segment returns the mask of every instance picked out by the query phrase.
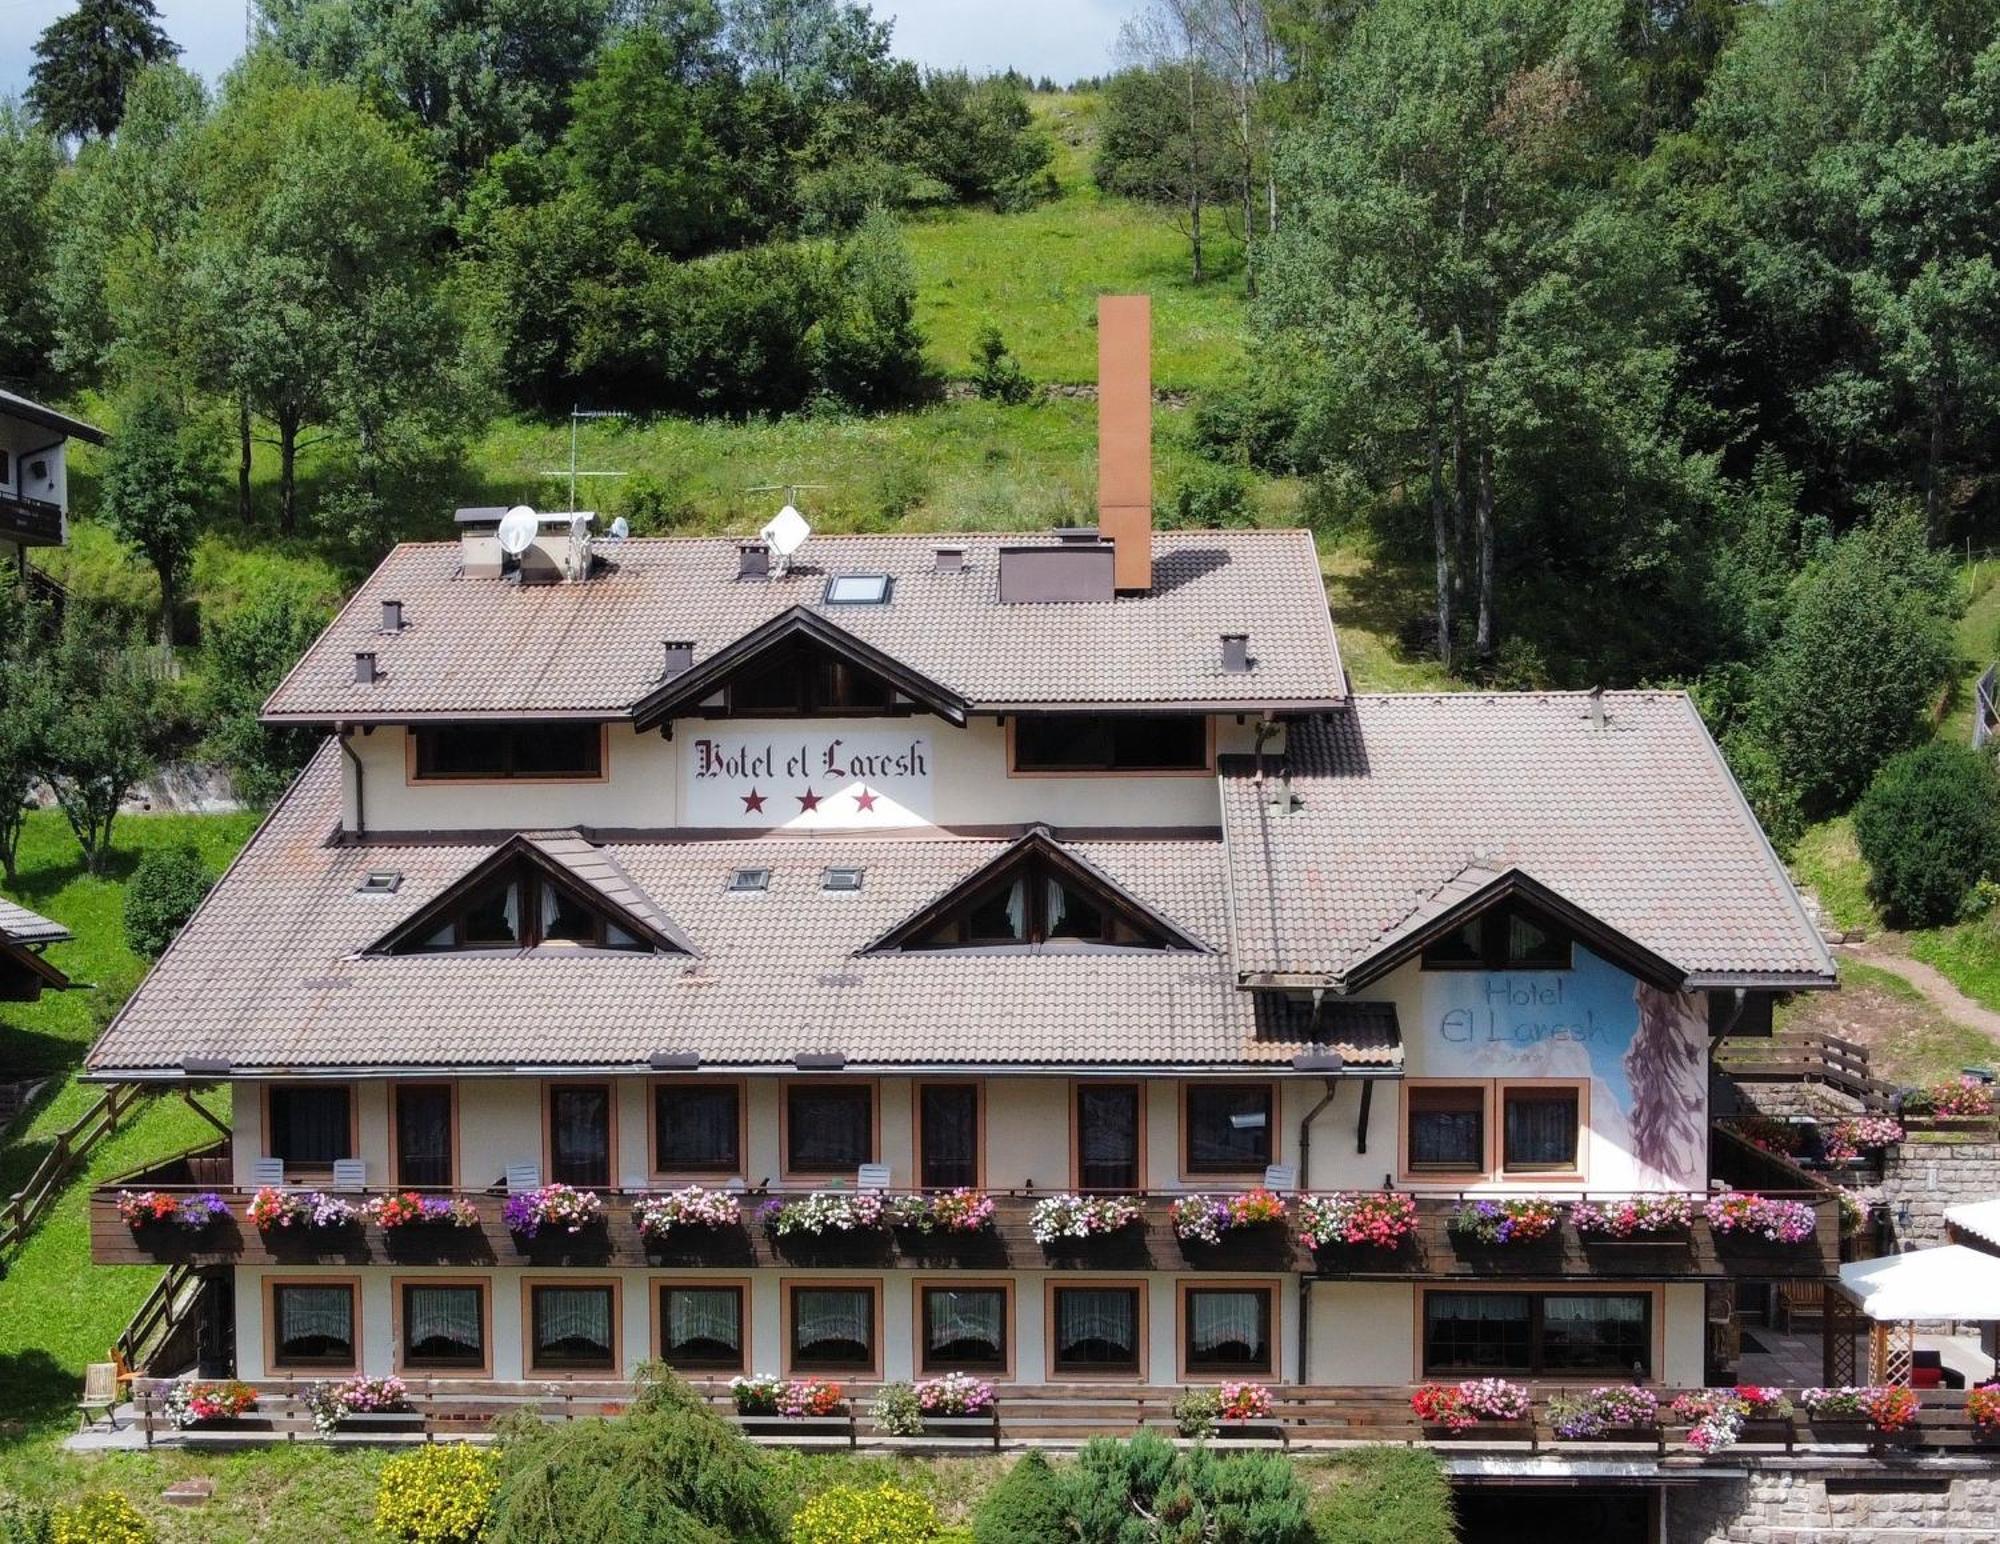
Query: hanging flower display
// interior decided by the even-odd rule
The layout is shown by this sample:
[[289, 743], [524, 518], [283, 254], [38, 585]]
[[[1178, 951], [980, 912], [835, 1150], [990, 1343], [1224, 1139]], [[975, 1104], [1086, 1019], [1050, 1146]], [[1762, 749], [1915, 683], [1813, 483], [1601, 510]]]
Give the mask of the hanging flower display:
[[254, 1387], [239, 1381], [232, 1380], [218, 1383], [176, 1382], [168, 1390], [163, 1399], [165, 1418], [177, 1428], [185, 1429], [206, 1421], [237, 1418], [256, 1407], [258, 1397]]
[[732, 1192], [693, 1186], [665, 1194], [642, 1196], [633, 1203], [632, 1213], [636, 1229], [643, 1238], [656, 1241], [679, 1229], [717, 1229], [737, 1226], [741, 1220], [740, 1199]]
[[1138, 1199], [1126, 1196], [1089, 1196], [1074, 1194], [1057, 1194], [1039, 1201], [1030, 1213], [1030, 1232], [1035, 1241], [1043, 1245], [1069, 1240], [1086, 1240], [1105, 1236], [1140, 1222], [1144, 1214]]
[[774, 1199], [765, 1203], [758, 1213], [761, 1224], [779, 1237], [801, 1234], [812, 1236], [888, 1229], [893, 1219], [889, 1204], [879, 1192], [820, 1191], [790, 1202]]
[[776, 1406], [778, 1414], [792, 1418], [812, 1418], [829, 1416], [839, 1412], [844, 1396], [841, 1385], [825, 1380], [805, 1378], [791, 1380], [781, 1385], [776, 1396]]
[[996, 1396], [994, 1385], [965, 1373], [953, 1373], [918, 1381], [914, 1387], [919, 1406], [925, 1413], [942, 1416], [967, 1416], [986, 1412], [993, 1406]]
[[1244, 1422], [1268, 1419], [1272, 1415], [1273, 1403], [1270, 1388], [1264, 1384], [1249, 1382], [1224, 1382], [1219, 1389], [1219, 1417], [1226, 1422]]
[[1570, 1439], [1596, 1437], [1610, 1431], [1650, 1429], [1659, 1425], [1658, 1398], [1646, 1388], [1618, 1385], [1593, 1388], [1586, 1393], [1559, 1394], [1549, 1399], [1547, 1409], [1555, 1435]]
[[995, 1203], [991, 1197], [978, 1189], [962, 1188], [929, 1194], [915, 1193], [899, 1196], [892, 1204], [894, 1225], [924, 1233], [977, 1233], [991, 1227], [995, 1213]]
[[1883, 1116], [1858, 1116], [1839, 1120], [1823, 1132], [1822, 1147], [1825, 1158], [1833, 1162], [1843, 1162], [1903, 1141], [1906, 1135], [1904, 1127], [1895, 1119]]
[[409, 1409], [406, 1385], [398, 1378], [361, 1375], [337, 1382], [315, 1382], [308, 1387], [303, 1398], [316, 1430], [323, 1435], [331, 1435], [348, 1416], [356, 1414], [377, 1414], [403, 1412]]
[[258, 1190], [247, 1210], [250, 1221], [261, 1231], [292, 1229], [330, 1231], [355, 1225], [366, 1214], [364, 1205], [344, 1197], [317, 1191], [289, 1191], [266, 1187]]
[[1490, 1378], [1465, 1381], [1455, 1385], [1424, 1384], [1411, 1395], [1412, 1409], [1424, 1424], [1443, 1426], [1453, 1431], [1466, 1430], [1481, 1421], [1518, 1422], [1528, 1417], [1532, 1400], [1526, 1388], [1502, 1379]]
[[534, 1239], [543, 1229], [558, 1230], [574, 1235], [601, 1221], [604, 1214], [602, 1198], [594, 1192], [560, 1184], [550, 1184], [510, 1196], [503, 1207], [503, 1220], [509, 1231], [524, 1239]]
[[1685, 1232], [1692, 1226], [1694, 1203], [1684, 1194], [1637, 1195], [1606, 1202], [1577, 1201], [1570, 1206], [1571, 1221], [1581, 1236], [1622, 1240]]
[[1704, 1215], [1716, 1234], [1763, 1238], [1769, 1241], [1791, 1244], [1803, 1242], [1813, 1237], [1817, 1225], [1813, 1208], [1806, 1202], [1769, 1198], [1753, 1193], [1728, 1191], [1710, 1197], [1704, 1208]]
[[1865, 1421], [1875, 1430], [1886, 1433], [1898, 1432], [1915, 1427], [1920, 1411], [1920, 1401], [1914, 1391], [1904, 1386], [1859, 1387], [1844, 1386], [1836, 1388], [1809, 1388], [1802, 1391], [1799, 1399], [1810, 1419], [1824, 1422]]
[[2000, 1386], [1991, 1384], [1972, 1389], [1968, 1392], [1965, 1406], [1968, 1416], [1976, 1430], [1982, 1433], [1992, 1433], [2000, 1430]]
[[202, 1192], [186, 1196], [154, 1190], [136, 1192], [121, 1190], [114, 1199], [114, 1206], [121, 1221], [134, 1230], [150, 1225], [168, 1224], [189, 1232], [198, 1232], [231, 1215], [228, 1204], [216, 1192]]
[[1501, 1245], [1531, 1242], [1552, 1235], [1560, 1224], [1562, 1211], [1558, 1202], [1542, 1197], [1468, 1200], [1454, 1212], [1448, 1225], [1454, 1235], [1484, 1244]]
[[1176, 1200], [1170, 1209], [1176, 1235], [1184, 1241], [1217, 1244], [1224, 1233], [1243, 1228], [1284, 1223], [1287, 1216], [1284, 1199], [1270, 1191], [1260, 1188], [1247, 1192], [1227, 1196], [1187, 1195]]
[[1394, 1250], [1416, 1231], [1419, 1210], [1413, 1197], [1399, 1192], [1377, 1192], [1348, 1192], [1300, 1197], [1296, 1204], [1301, 1242], [1309, 1249], [1317, 1250], [1334, 1245], [1357, 1245]]
[[460, 1197], [426, 1196], [414, 1191], [405, 1191], [381, 1196], [368, 1203], [367, 1211], [371, 1220], [384, 1231], [421, 1227], [477, 1228], [481, 1222], [477, 1207], [471, 1200]]

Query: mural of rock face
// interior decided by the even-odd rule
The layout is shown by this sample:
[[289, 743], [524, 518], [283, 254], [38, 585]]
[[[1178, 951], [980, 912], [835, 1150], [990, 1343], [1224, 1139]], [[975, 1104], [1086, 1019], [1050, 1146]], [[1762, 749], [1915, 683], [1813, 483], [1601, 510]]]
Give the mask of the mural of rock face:
[[1482, 1079], [1581, 1078], [1589, 1080], [1587, 1185], [1594, 1191], [1705, 1188], [1706, 1022], [1697, 997], [1657, 991], [1579, 946], [1569, 971], [1427, 972], [1422, 975], [1422, 1043], [1411, 1047], [1411, 1076]]

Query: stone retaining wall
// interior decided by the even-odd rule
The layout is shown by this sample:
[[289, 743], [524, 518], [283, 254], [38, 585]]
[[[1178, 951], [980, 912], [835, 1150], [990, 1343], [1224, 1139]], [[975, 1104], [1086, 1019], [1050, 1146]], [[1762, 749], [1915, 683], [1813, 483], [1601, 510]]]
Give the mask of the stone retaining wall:
[[1906, 1142], [1886, 1151], [1879, 1197], [1888, 1208], [1899, 1242], [1908, 1249], [1945, 1243], [1944, 1209], [1949, 1206], [2000, 1197], [2000, 1144], [1989, 1142]]
[[1954, 1544], [2000, 1544], [2000, 1469], [1954, 1465], [1947, 1467], [1912, 1466], [1911, 1473], [1856, 1475], [1775, 1466], [1756, 1469], [1745, 1478], [1671, 1488], [1665, 1492], [1665, 1544], [1914, 1544], [1920, 1540]]

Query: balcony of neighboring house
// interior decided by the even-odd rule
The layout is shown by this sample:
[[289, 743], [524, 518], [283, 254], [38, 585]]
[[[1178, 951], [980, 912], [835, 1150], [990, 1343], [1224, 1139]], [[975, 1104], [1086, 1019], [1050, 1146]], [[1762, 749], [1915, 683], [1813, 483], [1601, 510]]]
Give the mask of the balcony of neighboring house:
[[60, 505], [42, 499], [31, 497], [0, 487], [0, 541], [23, 547], [60, 546], [64, 538], [64, 513]]

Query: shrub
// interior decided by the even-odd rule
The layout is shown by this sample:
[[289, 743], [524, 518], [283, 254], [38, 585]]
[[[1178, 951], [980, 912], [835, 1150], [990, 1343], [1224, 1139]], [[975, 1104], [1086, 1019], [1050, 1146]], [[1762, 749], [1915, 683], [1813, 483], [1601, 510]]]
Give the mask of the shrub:
[[2000, 868], [2000, 777], [1987, 756], [1966, 746], [1935, 741], [1892, 758], [1875, 777], [1855, 810], [1854, 827], [1858, 848], [1872, 871], [1872, 892], [1890, 918], [1914, 927], [1938, 926], [1955, 920], [1973, 884]]
[[1186, 1537], [1253, 1540], [1260, 1544], [1311, 1544], [1313, 1533], [1308, 1511], [1309, 1496], [1289, 1460], [1276, 1453], [1234, 1453], [1221, 1457], [1205, 1446], [1182, 1451], [1157, 1434], [1143, 1433], [1126, 1442], [1094, 1438], [1062, 1478], [1069, 1537], [1087, 1544], [1119, 1544], [1127, 1538], [1149, 1536], [1139, 1529], [1144, 1520], [1171, 1517], [1197, 1521]]
[[850, 1486], [837, 1487], [814, 1497], [796, 1514], [792, 1526], [792, 1544], [929, 1544], [939, 1533], [939, 1520], [932, 1502], [917, 1493], [885, 1483], [868, 1489]]
[[46, 1509], [8, 1493], [0, 1492], [0, 1544], [52, 1544], [52, 1521]]
[[471, 1544], [482, 1537], [496, 1488], [494, 1455], [465, 1443], [434, 1444], [386, 1460], [377, 1485], [375, 1530], [381, 1537], [413, 1544]]
[[1324, 1544], [1451, 1544], [1455, 1536], [1450, 1486], [1437, 1459], [1427, 1450], [1372, 1445], [1340, 1455], [1330, 1466], [1338, 1482], [1321, 1496], [1313, 1515], [1317, 1536]]
[[146, 849], [137, 866], [125, 894], [124, 927], [129, 946], [142, 957], [155, 958], [166, 948], [210, 889], [213, 880], [194, 844], [183, 842]]
[[980, 329], [974, 345], [971, 379], [978, 395], [983, 399], [1018, 405], [1027, 401], [1034, 395], [1034, 383], [1008, 348], [998, 327], [989, 322]]
[[98, 1492], [54, 1511], [51, 1537], [54, 1544], [151, 1544], [157, 1535], [152, 1527], [124, 1495], [114, 1492]]
[[1009, 1471], [980, 1501], [972, 1519], [973, 1544], [1066, 1544], [1071, 1538], [1065, 1517], [1061, 1482], [1041, 1452], [1031, 1450], [1015, 1463]]
[[1251, 476], [1240, 467], [1199, 461], [1182, 477], [1161, 517], [1162, 526], [1171, 529], [1217, 529], [1254, 524]]

